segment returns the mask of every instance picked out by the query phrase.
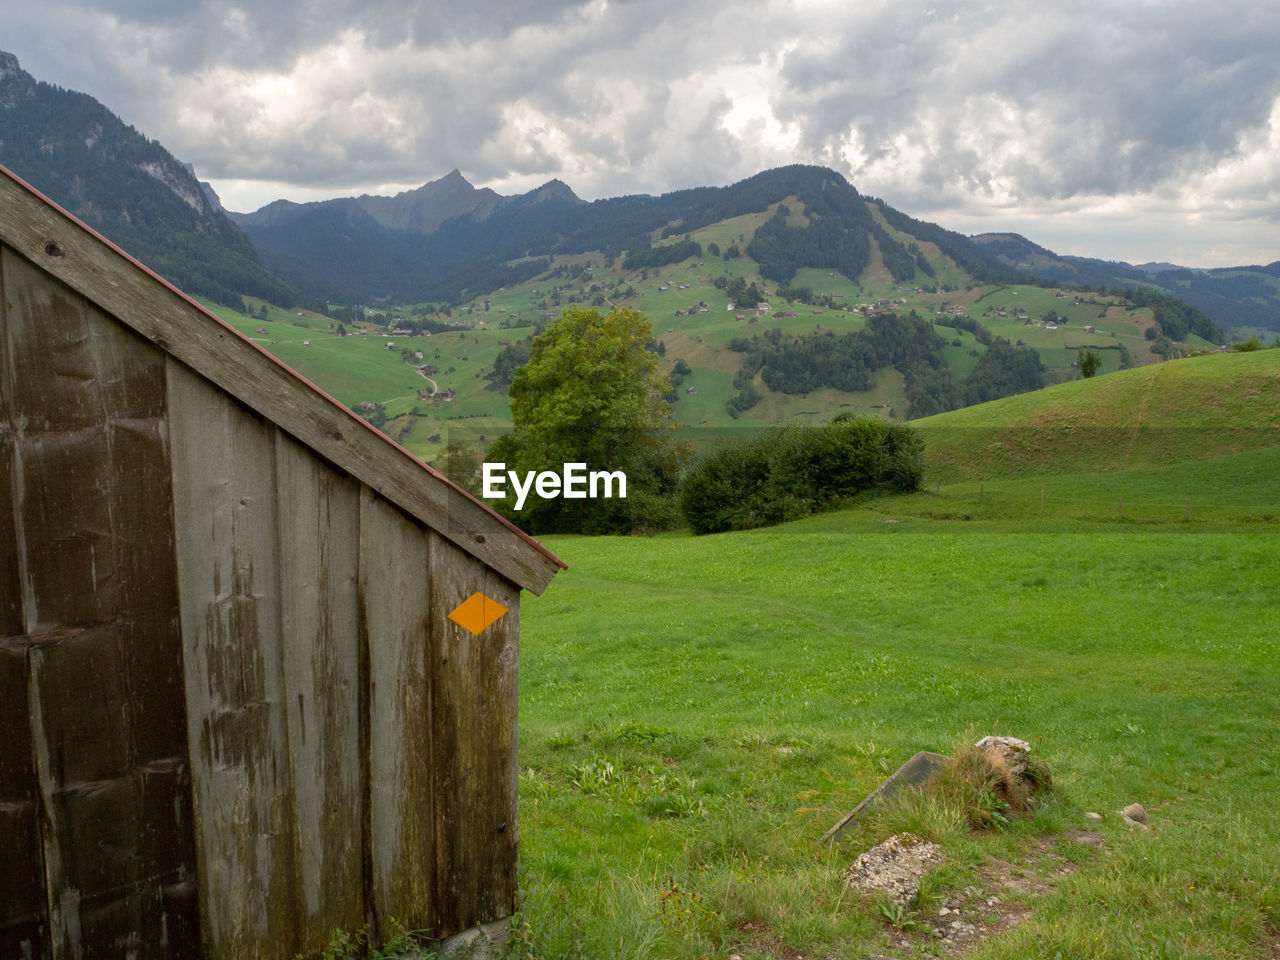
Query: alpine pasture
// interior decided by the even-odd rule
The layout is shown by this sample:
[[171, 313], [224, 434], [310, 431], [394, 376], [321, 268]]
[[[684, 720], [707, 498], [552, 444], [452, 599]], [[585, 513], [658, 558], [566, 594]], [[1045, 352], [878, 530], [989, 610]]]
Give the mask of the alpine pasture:
[[[524, 617], [521, 732], [521, 814], [524, 909], [510, 950], [525, 957], [837, 957], [949, 955], [957, 950], [935, 932], [943, 904], [955, 904], [979, 932], [964, 954], [976, 958], [1272, 957], [1280, 923], [1280, 869], [1276, 864], [1280, 678], [1274, 583], [1280, 564], [1280, 463], [1275, 446], [1225, 452], [1206, 434], [1200, 457], [1187, 445], [1126, 465], [1120, 448], [1108, 462], [1060, 443], [1061, 464], [1042, 449], [1033, 476], [965, 474], [924, 490], [766, 530], [692, 538], [548, 538], [571, 567]], [[1056, 791], [1029, 816], [974, 832], [958, 811], [923, 797], [875, 818], [830, 849], [814, 845], [823, 832], [912, 754], [993, 732], [1026, 738], [1055, 774]], [[1177, 428], [1192, 384], [1216, 383], [1220, 405], [1248, 404], [1257, 423], [1275, 422], [1280, 353], [1208, 357], [1119, 374], [935, 418], [924, 431], [950, 437], [952, 460], [964, 431], [945, 432], [947, 417], [1030, 425], [1096, 390], [1142, 393], [1157, 368], [1161, 402], [1149, 404], [1150, 427]], [[903, 827], [945, 846], [947, 857], [906, 912], [859, 899], [841, 885], [840, 872], [864, 849]], [[1124, 827], [1118, 811], [1136, 800], [1150, 812], [1150, 831]]]

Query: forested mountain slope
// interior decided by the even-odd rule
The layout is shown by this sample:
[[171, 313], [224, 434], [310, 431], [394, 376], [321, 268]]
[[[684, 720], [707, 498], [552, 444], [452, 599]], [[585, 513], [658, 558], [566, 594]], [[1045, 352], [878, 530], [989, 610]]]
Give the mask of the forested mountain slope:
[[264, 298], [280, 305], [321, 305], [280, 280], [263, 267], [252, 244], [228, 218], [189, 167], [175, 159], [162, 145], [144, 136], [90, 96], [34, 80], [12, 54], [0, 53], [0, 163], [179, 287], [220, 302], [238, 305], [242, 294]]

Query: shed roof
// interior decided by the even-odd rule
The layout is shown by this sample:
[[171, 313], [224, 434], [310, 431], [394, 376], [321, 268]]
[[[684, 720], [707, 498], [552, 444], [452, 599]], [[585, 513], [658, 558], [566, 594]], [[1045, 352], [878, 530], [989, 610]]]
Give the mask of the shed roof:
[[539, 594], [565, 563], [539, 543], [429, 466], [5, 168], [0, 165], [0, 240], [115, 318], [408, 513], [517, 585]]

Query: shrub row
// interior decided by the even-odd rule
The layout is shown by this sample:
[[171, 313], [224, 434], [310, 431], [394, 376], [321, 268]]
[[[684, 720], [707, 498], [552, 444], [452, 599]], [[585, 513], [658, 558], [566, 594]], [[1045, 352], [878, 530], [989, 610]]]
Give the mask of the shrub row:
[[771, 429], [750, 439], [725, 441], [699, 460], [685, 476], [679, 494], [680, 511], [695, 535], [772, 525], [831, 508], [849, 499], [918, 489], [924, 475], [923, 442], [910, 427], [877, 419], [841, 414], [824, 427], [795, 427]]

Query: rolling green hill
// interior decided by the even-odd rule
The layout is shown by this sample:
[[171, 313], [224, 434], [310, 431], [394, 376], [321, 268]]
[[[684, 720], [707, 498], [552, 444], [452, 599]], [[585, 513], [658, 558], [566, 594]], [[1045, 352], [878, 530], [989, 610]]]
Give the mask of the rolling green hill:
[[1113, 471], [1194, 461], [1280, 445], [1280, 350], [1262, 350], [1257, 352], [1207, 355], [1118, 372], [1086, 381], [1077, 381], [916, 421], [928, 444], [928, 457], [946, 480]]
[[[509, 426], [504, 389], [493, 373], [499, 356], [519, 348], [566, 305], [629, 306], [651, 318], [656, 348], [669, 370], [681, 359], [691, 370], [674, 389], [674, 411], [683, 437], [702, 445], [724, 436], [783, 422], [820, 423], [843, 411], [902, 420], [1079, 378], [1074, 366], [1081, 348], [1098, 352], [1103, 374], [1152, 364], [1213, 343], [1196, 332], [1219, 336], [1201, 313], [1156, 292], [1094, 292], [1022, 282], [980, 244], [860, 195], [835, 172], [811, 166], [770, 171], [728, 188], [585, 204], [563, 191], [552, 191], [539, 202], [503, 203], [444, 222], [418, 240], [479, 249], [496, 230], [517, 259], [491, 262], [510, 281], [478, 296], [459, 288], [443, 300], [367, 303], [345, 338], [334, 323], [304, 346], [294, 330], [263, 327], [254, 319], [227, 315], [234, 323], [420, 455], [432, 461], [452, 438], [483, 446]], [[320, 206], [325, 216], [364, 217], [362, 230], [383, 230], [353, 202]], [[429, 337], [393, 333], [417, 322], [433, 326]], [[427, 382], [416, 368], [425, 364], [438, 368]], [[451, 174], [454, 200], [466, 182]], [[302, 212], [276, 218], [287, 226]]]
[[[289, 333], [260, 335], [265, 345], [350, 405], [382, 404], [393, 435], [430, 460], [452, 432], [490, 439], [506, 424], [505, 398], [489, 376], [501, 349], [528, 338], [565, 305], [632, 306], [652, 319], [656, 346], [670, 368], [680, 358], [694, 371], [676, 388], [675, 414], [685, 438], [699, 441], [779, 422], [823, 422], [844, 411], [901, 419], [1070, 378], [1080, 348], [1098, 351], [1104, 372], [1152, 362], [1175, 351], [1161, 335], [1158, 309], [1125, 298], [1008, 282], [1010, 274], [963, 237], [911, 219], [857, 192], [831, 171], [804, 167], [770, 172], [721, 191], [695, 191], [654, 204], [571, 204], [577, 216], [531, 250], [547, 256], [502, 264], [516, 280], [461, 302], [379, 303], [365, 309], [362, 340], [328, 337], [302, 349]], [[439, 369], [435, 390], [452, 392], [448, 401], [419, 399], [413, 372], [397, 350], [384, 353], [386, 334], [416, 319], [437, 325], [433, 338], [414, 338], [411, 351]], [[550, 229], [555, 199], [536, 209], [497, 207], [478, 224], [454, 222], [453, 231], [484, 230], [503, 218], [527, 230], [539, 222]], [[565, 245], [618, 244], [626, 230], [649, 228], [616, 252], [553, 253]], [[884, 315], [902, 327], [901, 344], [885, 341]], [[254, 319], [232, 318], [244, 330], [259, 329]], [[836, 375], [852, 363], [862, 371], [853, 378]], [[362, 359], [347, 365], [342, 358], [347, 352]], [[1031, 376], [1001, 376], [1016, 368]], [[874, 334], [880, 349], [863, 343]]]
[[[866, 266], [853, 279], [832, 268], [797, 267], [785, 289], [767, 275], [749, 252], [757, 230], [779, 215], [801, 224], [811, 214], [796, 196], [787, 196], [766, 208], [664, 238], [655, 229], [653, 249], [692, 243], [702, 252], [659, 266], [625, 267], [622, 254], [610, 260], [597, 253], [556, 256], [531, 277], [452, 307], [435, 303], [374, 305], [366, 314], [380, 322], [351, 326], [366, 331], [358, 338], [338, 338], [334, 322], [324, 324], [328, 332], [303, 348], [296, 329], [279, 330], [254, 318], [226, 314], [233, 323], [349, 405], [381, 403], [392, 423], [384, 428], [422, 456], [432, 460], [451, 435], [490, 439], [508, 424], [505, 395], [489, 378], [504, 341], [518, 344], [567, 304], [634, 307], [652, 319], [655, 343], [669, 369], [681, 358], [693, 369], [676, 390], [675, 416], [686, 439], [704, 442], [727, 434], [782, 422], [823, 422], [844, 411], [903, 420], [920, 413], [919, 385], [900, 361], [867, 370], [865, 388], [851, 393], [835, 381], [790, 379], [779, 356], [755, 352], [746, 382], [740, 377], [749, 355], [741, 347], [779, 337], [778, 345], [799, 349], [804, 363], [819, 364], [833, 342], [865, 330], [872, 318], [882, 313], [925, 321], [946, 375], [930, 384], [942, 407], [965, 401], [961, 388], [983, 364], [993, 338], [1008, 340], [1011, 355], [1036, 351], [1046, 384], [1069, 380], [1079, 348], [1096, 349], [1106, 371], [1154, 362], [1160, 341], [1146, 335], [1157, 326], [1153, 311], [1118, 296], [1101, 296], [1022, 284], [978, 283], [932, 241], [915, 244], [932, 277], [916, 265], [911, 281], [896, 280], [885, 267], [878, 243], [870, 245]], [[417, 390], [425, 385], [399, 352], [407, 347], [438, 368], [437, 389], [454, 391], [449, 401], [420, 401]], [[386, 334], [414, 318], [453, 326], [453, 331], [407, 339]], [[730, 299], [735, 287], [757, 290], [768, 304], [747, 306]], [[743, 410], [727, 409], [748, 380], [758, 399]], [[860, 200], [872, 223], [884, 214], [875, 201]], [[916, 242], [886, 222], [904, 250]]]
[[971, 238], [986, 251], [1011, 268], [1054, 282], [1068, 283], [1091, 288], [1123, 288], [1155, 290], [1181, 299], [1197, 307], [1213, 318], [1216, 324], [1237, 339], [1246, 339], [1256, 331], [1280, 332], [1280, 262], [1262, 265], [1193, 269], [1165, 263], [1137, 265], [1075, 256], [1060, 256], [1016, 234], [990, 233]]

